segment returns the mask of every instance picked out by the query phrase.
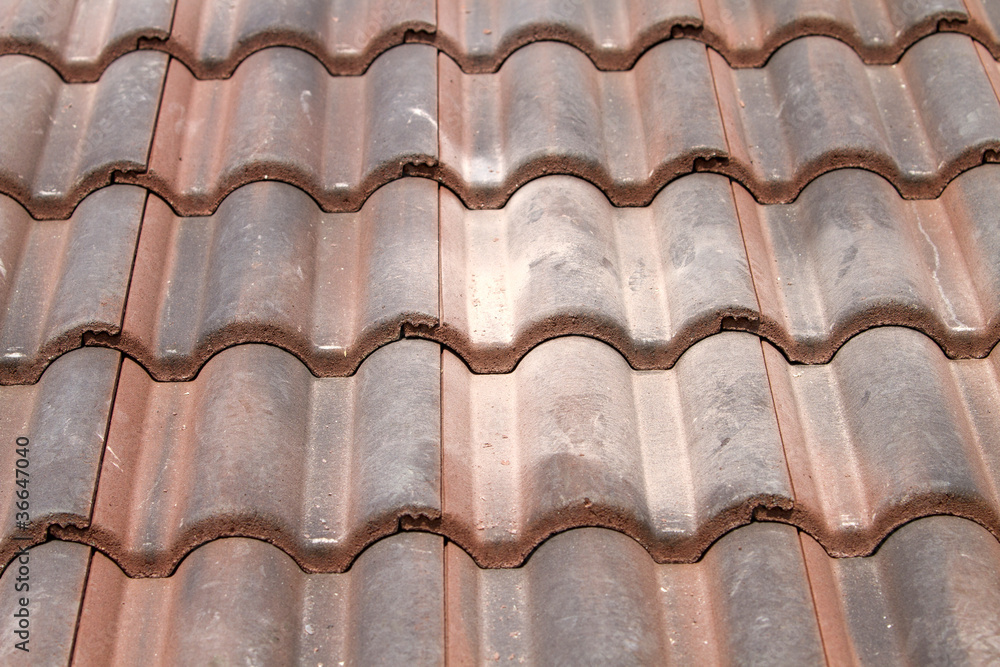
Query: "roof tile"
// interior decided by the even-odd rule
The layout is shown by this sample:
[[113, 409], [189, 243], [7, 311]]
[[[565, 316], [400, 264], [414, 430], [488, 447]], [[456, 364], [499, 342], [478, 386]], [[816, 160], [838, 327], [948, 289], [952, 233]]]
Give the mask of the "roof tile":
[[212, 541], [191, 554], [171, 577], [162, 579], [129, 579], [104, 555], [95, 554], [84, 601], [73, 664], [81, 665], [133, 664], [160, 665], [201, 663], [238, 664], [339, 664], [443, 664], [443, 540], [435, 536], [414, 533], [394, 536], [370, 547], [346, 574], [305, 575], [287, 555], [265, 543], [241, 538]]
[[0, 195], [0, 270], [4, 278], [0, 286], [0, 301], [5, 315], [0, 326], [0, 384], [17, 384], [37, 381], [47, 364], [62, 353], [80, 346], [84, 334], [99, 332], [115, 334], [120, 331], [138, 232], [146, 199], [146, 191], [132, 186], [116, 185], [91, 194], [77, 208], [69, 219], [64, 221], [36, 221], [14, 200]]
[[414, 38], [428, 41], [435, 30], [436, 4], [435, 0], [368, 0], [364, 2], [329, 2], [325, 0], [309, 0], [293, 3], [238, 0], [226, 3], [205, 3], [200, 0], [178, 0], [173, 30], [164, 48], [184, 62], [197, 78], [229, 78], [240, 62], [254, 52], [272, 46], [286, 46], [299, 48], [317, 57], [332, 74], [360, 75], [381, 52]]
[[596, 187], [572, 177], [549, 176], [524, 185], [500, 211], [469, 211], [448, 190], [441, 191], [442, 326], [431, 335], [457, 352], [477, 372], [509, 372], [523, 355], [540, 342], [566, 333], [594, 336], [616, 347], [635, 368], [669, 368], [692, 342], [719, 331], [724, 317], [756, 319], [758, 310], [729, 181], [718, 175], [700, 174], [677, 180], [660, 193], [649, 208], [615, 208]]
[[758, 339], [753, 335], [731, 332], [714, 336], [691, 347], [671, 371], [633, 372], [618, 353], [602, 343], [583, 337], [562, 337], [538, 346], [509, 375], [472, 375], [453, 355], [445, 354], [442, 378], [444, 498], [441, 531], [473, 554], [479, 564], [486, 567], [516, 567], [538, 543], [555, 532], [576, 526], [599, 525], [620, 529], [642, 543], [658, 561], [695, 561], [712, 541], [731, 528], [749, 521], [755, 506], [792, 508], [792, 494]]
[[246, 342], [271, 342], [297, 355], [314, 373], [325, 376], [350, 374], [376, 347], [400, 337], [403, 324], [431, 326], [438, 322], [437, 185], [424, 179], [407, 178], [388, 184], [374, 193], [359, 213], [325, 214], [305, 192], [284, 183], [264, 182], [244, 186], [227, 197], [214, 215], [204, 218], [179, 218], [161, 200], [152, 197], [145, 217], [121, 340], [108, 341], [142, 363], [157, 380], [191, 379], [210, 356], [229, 345]]
[[332, 77], [313, 56], [291, 48], [265, 49], [246, 59], [229, 80], [199, 82], [176, 60], [170, 65], [148, 173], [123, 175], [123, 179], [149, 187], [163, 197], [179, 215], [210, 215], [225, 195], [241, 185], [262, 179], [291, 182], [309, 192], [325, 210], [357, 210], [376, 188], [404, 174], [409, 166], [435, 164], [437, 157], [437, 112], [435, 50], [428, 45], [401, 45], [380, 56], [362, 77]]
[[[0, 578], [0, 633], [5, 639], [0, 645], [0, 662], [10, 665], [18, 664], [63, 665], [70, 664], [82, 599], [90, 565], [91, 549], [82, 545], [56, 541], [33, 547], [6, 568]], [[24, 638], [14, 633], [23, 629], [14, 613], [26, 608], [28, 612], [27, 654], [15, 647]], [[27, 584], [26, 588], [17, 591], [15, 584]], [[20, 604], [22, 598], [29, 602], [26, 607]], [[24, 566], [27, 570], [27, 575], [19, 569]]]
[[[2, 465], [11, 477], [0, 486], [0, 505], [3, 509], [3, 521], [0, 536], [0, 566], [8, 563], [18, 548], [43, 541], [49, 529], [57, 524], [84, 527], [89, 524], [121, 354], [110, 350], [89, 348], [72, 351], [59, 358], [45, 371], [36, 385], [0, 387], [0, 443], [4, 443], [2, 450]], [[15, 465], [18, 456], [15, 444], [19, 437], [28, 437], [29, 504], [31, 524], [28, 530], [17, 530], [15, 522], [15, 492], [21, 489], [13, 484]], [[31, 538], [26, 541], [17, 540], [14, 535]]]
[[803, 187], [820, 174], [840, 167], [860, 167], [882, 174], [907, 198], [936, 198], [950, 179], [1000, 150], [1000, 107], [972, 40], [956, 34], [932, 35], [915, 44], [895, 66], [866, 66], [845, 44], [823, 37], [796, 40], [781, 48], [762, 69], [732, 70], [716, 52], [710, 52], [732, 158], [718, 168], [743, 182], [758, 200], [771, 203], [792, 201]]
[[108, 447], [96, 496], [93, 523], [89, 530], [66, 530], [59, 533], [71, 539], [85, 541], [112, 555], [129, 576], [166, 576], [189, 550], [203, 542], [229, 535], [257, 537], [279, 545], [307, 570], [343, 571], [362, 548], [381, 536], [396, 531], [402, 517], [434, 519], [440, 514], [440, 383], [438, 347], [428, 341], [396, 341], [372, 354], [351, 378], [317, 379], [290, 353], [265, 345], [244, 345], [225, 350], [211, 360], [192, 383], [156, 383], [131, 360], [124, 363], [108, 439]]
[[16, 53], [35, 56], [48, 63], [67, 81], [97, 81], [112, 61], [124, 54], [134, 50], [142, 39], [165, 40], [170, 34], [175, 0], [92, 0], [71, 2], [66, 0], [0, 0], [0, 53]]
[[889, 531], [917, 516], [944, 513], [973, 518], [1000, 536], [1000, 504], [997, 499], [997, 481], [1000, 477], [1000, 455], [989, 444], [1000, 426], [994, 407], [1000, 390], [996, 377], [997, 354], [985, 360], [949, 361], [929, 338], [908, 328], [887, 327], [870, 330], [850, 340], [827, 366], [788, 365], [777, 351], [765, 345], [765, 357], [796, 498], [795, 509], [783, 518], [801, 526], [836, 557], [870, 554]]
[[48, 66], [32, 58], [16, 55], [0, 57], [0, 109], [8, 120], [0, 129], [0, 190], [21, 202], [35, 218], [68, 218], [78, 202], [92, 190], [110, 183], [115, 172], [122, 170], [145, 170], [167, 62], [165, 54], [143, 52], [126, 55], [110, 65], [98, 83], [67, 84]]

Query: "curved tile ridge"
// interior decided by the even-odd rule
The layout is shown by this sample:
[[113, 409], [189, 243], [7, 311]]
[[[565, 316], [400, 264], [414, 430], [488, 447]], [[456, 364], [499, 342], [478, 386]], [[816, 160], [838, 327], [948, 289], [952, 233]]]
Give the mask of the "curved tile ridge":
[[445, 352], [442, 373], [443, 510], [439, 530], [468, 551], [483, 567], [515, 567], [546, 537], [572, 527], [593, 525], [619, 529], [645, 546], [657, 561], [695, 561], [716, 538], [734, 527], [749, 522], [756, 507], [791, 509], [793, 498], [758, 338], [749, 334], [729, 332], [713, 336], [691, 347], [671, 371], [633, 371], [613, 348], [590, 338], [566, 337], [540, 344], [509, 375], [472, 375], [456, 357]]
[[803, 187], [822, 173], [844, 167], [860, 167], [882, 174], [907, 198], [935, 198], [954, 176], [1000, 151], [1000, 104], [972, 40], [961, 35], [940, 34], [925, 38], [908, 51], [898, 66], [866, 66], [848, 46], [831, 38], [811, 37], [784, 45], [763, 69], [731, 69], [720, 56], [689, 40], [675, 40], [651, 48], [630, 72], [600, 72], [575, 48], [559, 43], [535, 43], [515, 53], [495, 75], [467, 75], [447, 56], [440, 56], [441, 165], [435, 174], [472, 208], [497, 208], [524, 183], [548, 173], [567, 173], [593, 182], [618, 206], [646, 206], [665, 183], [694, 170], [719, 172], [743, 182], [759, 202], [791, 202]]
[[871, 172], [849, 169], [824, 174], [805, 188], [793, 205], [759, 205], [745, 189], [718, 175], [695, 174], [673, 181], [646, 208], [616, 208], [594, 186], [570, 176], [547, 176], [526, 184], [499, 210], [467, 210], [451, 192], [441, 191], [441, 324], [436, 328], [408, 329], [408, 334], [439, 340], [456, 352], [476, 372], [509, 372], [527, 352], [545, 340], [568, 334], [592, 336], [617, 348], [636, 369], [669, 369], [690, 345], [725, 328], [749, 330], [765, 337], [795, 362], [826, 363], [851, 336], [875, 326], [898, 325], [918, 329], [933, 338], [953, 358], [986, 357], [1000, 335], [1000, 165], [983, 165], [957, 177], [938, 200], [904, 201], [886, 180]]
[[98, 341], [123, 350], [142, 364], [156, 380], [186, 380], [194, 377], [207, 359], [223, 348], [246, 342], [270, 343], [294, 353], [317, 376], [349, 375], [376, 348], [400, 337], [403, 324], [431, 327], [438, 322], [437, 185], [425, 179], [407, 178], [382, 186], [357, 213], [324, 214], [307, 194], [292, 185], [274, 182], [250, 183], [229, 195], [210, 218], [180, 218], [156, 197], [151, 198], [145, 215], [121, 337]]
[[883, 178], [866, 171], [842, 170], [823, 175], [806, 187], [793, 205], [759, 205], [741, 186], [733, 189], [760, 308], [758, 333], [776, 345], [794, 362], [827, 363], [846, 340], [863, 330], [880, 325], [899, 325], [917, 329], [933, 338], [951, 358], [986, 357], [1000, 336], [1000, 165], [984, 165], [958, 176], [936, 200], [905, 201]]
[[760, 317], [729, 179], [715, 174], [694, 174], [675, 181], [662, 190], [648, 208], [615, 208], [595, 186], [570, 176], [549, 176], [527, 183], [499, 210], [467, 210], [449, 190], [441, 190], [441, 325], [435, 329], [407, 333], [427, 336], [449, 345], [477, 373], [509, 372], [527, 352], [545, 340], [570, 333], [598, 338], [618, 349], [635, 369], [669, 368], [693, 342], [720, 331], [724, 318], [752, 323]]
[[406, 41], [430, 41], [435, 30], [436, 6], [435, 0], [371, 0], [353, 3], [306, 0], [293, 3], [247, 0], [225, 3], [205, 3], [198, 0], [178, 0], [170, 40], [150, 47], [164, 49], [184, 62], [198, 79], [218, 79], [231, 77], [240, 62], [256, 51], [273, 46], [296, 47], [312, 54], [319, 59], [331, 74], [350, 75], [363, 74], [375, 58], [383, 52]]
[[917, 520], [896, 530], [871, 558], [830, 559], [814, 541], [804, 536], [801, 541], [829, 664], [991, 664], [1000, 660], [1000, 587], [995, 576], [1000, 566], [1000, 546], [992, 536], [976, 524], [955, 517], [937, 516]]
[[436, 344], [416, 340], [395, 342], [374, 352], [351, 378], [316, 379], [292, 354], [267, 345], [243, 345], [224, 350], [207, 363], [197, 379], [188, 383], [156, 383], [134, 362], [124, 361], [90, 527], [53, 530], [61, 537], [90, 544], [113, 556], [129, 576], [166, 576], [194, 546], [227, 535], [258, 537], [283, 548], [306, 570], [343, 571], [365, 545], [396, 530], [403, 518], [434, 520], [440, 515], [440, 351]]
[[[0, 566], [7, 565], [19, 549], [45, 541], [48, 530], [60, 525], [71, 525], [83, 528], [89, 524], [121, 356], [118, 352], [102, 349], [78, 349], [63, 355], [48, 367], [36, 385], [0, 387], [0, 442], [4, 443], [0, 460], [9, 477], [0, 487], [3, 512], [0, 534]], [[27, 512], [27, 524], [21, 524], [25, 519], [19, 512]]]
[[[91, 559], [91, 549], [83, 545], [53, 541], [23, 551], [0, 575], [0, 632], [8, 639], [0, 644], [0, 662], [9, 665], [25, 664], [60, 665], [71, 665], [73, 643]], [[28, 627], [22, 627], [21, 620], [26, 614]]]
[[96, 82], [114, 59], [136, 49], [142, 39], [166, 39], [170, 34], [175, 0], [146, 0], [139, 2], [132, 0], [30, 0], [0, 0], [0, 54], [14, 53], [34, 56], [46, 62], [68, 82]]
[[498, 3], [487, 0], [464, 0], [457, 2], [439, 3], [438, 23], [435, 43], [467, 73], [495, 73], [513, 52], [532, 42], [553, 40], [571, 44], [591, 59], [597, 68], [603, 70], [626, 70], [631, 68], [644, 51], [656, 44], [687, 32], [698, 35], [702, 24], [701, 9], [697, 0], [616, 0], [586, 3], [560, 0], [516, 0]]
[[296, 664], [429, 665], [444, 664], [443, 540], [436, 536], [415, 533], [392, 536], [368, 548], [346, 574], [304, 574], [289, 557], [271, 545], [248, 539], [221, 539], [202, 546], [188, 556], [169, 579], [129, 579], [105, 555], [95, 554], [88, 579], [73, 656], [73, 665], [137, 664], [160, 665], [202, 663], [208, 655], [224, 664]]
[[569, 45], [551, 42], [534, 43], [514, 53], [496, 74], [465, 75], [447, 55], [439, 55], [440, 145], [442, 163], [437, 176], [473, 208], [499, 208], [520, 185], [548, 173], [568, 173], [587, 179], [602, 189], [615, 205], [646, 205], [667, 181], [693, 170], [695, 162], [727, 157], [729, 153], [705, 47], [689, 40], [675, 40], [651, 48], [629, 72], [599, 72], [582, 52]]
[[870, 64], [888, 64], [896, 62], [910, 46], [926, 36], [939, 30], [969, 31], [970, 12], [961, 0], [840, 0], [833, 2], [791, 0], [757, 3], [744, 0], [702, 0], [701, 4], [704, 14], [704, 26], [697, 37], [720, 52], [730, 65], [736, 67], [762, 67], [774, 52], [792, 40], [805, 36], [822, 35], [838, 39], [853, 49], [862, 60]]
[[114, 175], [120, 170], [145, 171], [168, 57], [161, 53], [143, 52], [126, 55], [112, 63], [98, 82], [86, 84], [67, 84], [47, 65], [31, 57], [14, 55], [0, 57], [0, 105], [7, 120], [0, 129], [0, 191], [15, 198], [37, 219], [70, 218], [74, 208], [88, 193], [111, 182]]
[[198, 82], [180, 62], [172, 61], [167, 75], [161, 111], [146, 173], [123, 173], [121, 180], [146, 186], [164, 198], [181, 216], [210, 215], [227, 193], [246, 183], [263, 180], [292, 182], [307, 191], [328, 211], [358, 210], [367, 197], [380, 186], [403, 175], [408, 169], [437, 163], [437, 115], [435, 50], [431, 46], [410, 44], [396, 47], [380, 56], [362, 77], [332, 77], [313, 56], [294, 48], [271, 48], [255, 53], [242, 63], [230, 80]]
[[0, 195], [0, 311], [5, 314], [0, 320], [0, 385], [36, 383], [48, 363], [65, 352], [81, 346], [84, 334], [98, 332], [117, 334], [121, 329], [122, 319], [146, 192], [134, 186], [114, 185], [90, 194], [76, 209], [67, 221], [36, 221], [13, 199]]
[[848, 341], [827, 366], [789, 365], [777, 350], [764, 344], [764, 356], [796, 501], [791, 511], [760, 510], [758, 517], [791, 522], [816, 538], [832, 556], [867, 555], [896, 527], [918, 516], [950, 514], [974, 519], [1000, 538], [1000, 501], [998, 497], [1000, 454], [992, 444], [1000, 423], [995, 406], [1000, 397], [999, 352], [983, 360], [949, 361], [931, 339], [911, 329], [888, 327], [869, 330]]
[[996, 62], [984, 63], [970, 38], [953, 34], [936, 34], [919, 41], [894, 66], [865, 66], [848, 46], [831, 38], [817, 37], [793, 41], [776, 52], [764, 68], [734, 70], [715, 52], [709, 51], [731, 155], [718, 169], [745, 184], [759, 202], [776, 203], [792, 201], [806, 184], [824, 172], [843, 167], [861, 167], [885, 176], [905, 198], [936, 198], [955, 175], [996, 156], [1000, 148], [1000, 105], [985, 68], [996, 68]]

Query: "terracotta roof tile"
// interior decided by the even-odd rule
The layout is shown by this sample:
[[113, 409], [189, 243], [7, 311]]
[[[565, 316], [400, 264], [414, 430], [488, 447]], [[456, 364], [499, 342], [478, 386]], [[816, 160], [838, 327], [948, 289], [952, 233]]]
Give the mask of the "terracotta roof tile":
[[539, 542], [555, 532], [577, 526], [598, 525], [616, 528], [636, 538], [659, 561], [695, 561], [712, 541], [731, 528], [749, 521], [755, 506], [791, 508], [793, 498], [757, 337], [727, 332], [698, 343], [687, 352], [671, 372], [633, 372], [618, 353], [600, 342], [580, 337], [560, 338], [537, 347], [508, 375], [471, 375], [455, 357], [445, 355], [442, 380], [444, 506], [440, 530], [472, 553], [483, 567], [516, 567]]
[[188, 556], [173, 576], [163, 579], [127, 579], [114, 563], [96, 553], [87, 584], [74, 658], [77, 665], [137, 664], [162, 665], [208, 662], [274, 664], [318, 663], [329, 664], [443, 664], [443, 545], [440, 537], [408, 533], [384, 540], [365, 551], [348, 573], [336, 575], [305, 575], [286, 554], [263, 542], [241, 539], [215, 540]]
[[156, 383], [131, 361], [124, 362], [96, 499], [92, 527], [87, 530], [66, 529], [59, 534], [91, 543], [112, 556], [130, 576], [168, 575], [190, 548], [226, 535], [251, 536], [276, 543], [308, 570], [342, 571], [365, 545], [395, 530], [403, 517], [435, 519], [440, 513], [440, 383], [438, 347], [426, 341], [400, 341], [374, 352], [351, 378], [315, 379], [294, 356], [271, 346], [243, 345], [219, 353], [191, 383]]
[[210, 215], [224, 196], [242, 184], [263, 180], [289, 181], [310, 193], [327, 210], [357, 210], [376, 188], [402, 175], [409, 166], [435, 164], [437, 157], [437, 114], [435, 50], [425, 45], [403, 45], [381, 55], [362, 77], [332, 77], [315, 58], [294, 48], [275, 48], [257, 52], [242, 63], [230, 80], [198, 81], [176, 60], [170, 65], [147, 173], [123, 174], [123, 179], [149, 187], [162, 196], [181, 215]]
[[117, 170], [145, 170], [168, 57], [157, 53], [133, 53], [116, 60], [95, 84], [65, 84], [49, 66], [32, 58], [16, 55], [0, 57], [0, 107], [8, 120], [0, 129], [0, 190], [18, 200], [35, 218], [67, 218], [81, 199], [94, 189], [109, 184]]
[[[0, 488], [3, 522], [0, 531], [0, 566], [5, 566], [19, 548], [46, 540], [47, 530], [55, 525], [84, 527], [89, 524], [121, 355], [111, 350], [83, 349], [67, 353], [52, 364], [36, 385], [0, 387], [0, 436], [3, 467], [8, 471], [9, 477]], [[27, 458], [29, 502], [30, 526], [25, 530], [16, 528], [16, 493], [24, 487], [14, 485], [17, 458]], [[15, 444], [21, 436], [29, 439], [28, 457], [19, 457]], [[114, 455], [108, 452], [108, 466], [113, 465]]]
[[139, 360], [157, 380], [191, 379], [210, 356], [221, 349], [241, 342], [269, 342], [295, 353], [316, 375], [349, 375], [376, 347], [400, 337], [403, 324], [430, 326], [437, 323], [438, 298], [437, 237], [437, 186], [428, 180], [411, 178], [395, 181], [376, 191], [358, 213], [325, 214], [303, 191], [280, 182], [252, 183], [227, 196], [213, 217], [179, 218], [159, 198], [151, 197], [143, 226], [122, 337], [105, 341]]
[[[0, 660], [5, 664], [69, 665], [72, 655], [82, 598], [90, 565], [91, 549], [83, 545], [61, 542], [52, 542], [32, 548], [6, 568], [0, 578], [0, 631], [5, 639], [0, 644]], [[25, 617], [14, 617], [26, 609], [28, 623], [26, 635], [15, 634], [24, 630], [20, 622]], [[25, 640], [26, 653], [19, 650], [17, 644]], [[27, 600], [27, 605], [20, 605], [22, 599]], [[15, 586], [27, 584], [19, 590]], [[20, 569], [26, 567], [27, 573]]]
[[48, 63], [67, 81], [96, 81], [113, 60], [135, 49], [145, 39], [165, 40], [170, 34], [175, 0], [92, 0], [71, 2], [67, 0], [1, 0], [0, 5], [0, 53], [16, 53], [34, 56]]
[[62, 353], [80, 346], [84, 334], [98, 332], [119, 333], [146, 194], [141, 188], [117, 185], [93, 193], [83, 201], [67, 221], [36, 221], [14, 200], [0, 195], [0, 292], [4, 316], [0, 328], [0, 384], [12, 384], [37, 381], [46, 365]]
[[937, 346], [923, 335], [905, 328], [885, 327], [866, 332], [849, 341], [827, 366], [794, 366], [786, 364], [779, 353], [765, 345], [765, 357], [795, 494], [795, 509], [783, 519], [792, 521], [817, 538], [834, 556], [868, 555], [891, 529], [917, 516], [945, 513], [973, 518], [1000, 536], [1000, 505], [997, 498], [997, 481], [1000, 477], [1000, 456], [990, 445], [999, 426], [993, 408], [997, 399], [996, 354], [985, 360], [948, 361]]
[[332, 74], [361, 75], [380, 53], [405, 41], [430, 40], [435, 30], [437, 3], [433, 0], [376, 0], [354, 3], [308, 0], [296, 3], [237, 0], [225, 3], [206, 3], [199, 0], [179, 0], [170, 40], [160, 46], [184, 62], [197, 78], [229, 78], [240, 62], [251, 54], [271, 46], [296, 47], [316, 56]]

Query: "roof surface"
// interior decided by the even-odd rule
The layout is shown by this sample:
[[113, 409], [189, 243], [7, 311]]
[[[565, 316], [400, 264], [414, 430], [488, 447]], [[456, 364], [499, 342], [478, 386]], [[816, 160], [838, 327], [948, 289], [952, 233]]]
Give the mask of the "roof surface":
[[991, 0], [348, 1], [0, 0], [0, 342], [0, 547], [0, 664], [717, 664], [985, 664], [1000, 662], [1000, 358], [1000, 146], [1000, 4]]

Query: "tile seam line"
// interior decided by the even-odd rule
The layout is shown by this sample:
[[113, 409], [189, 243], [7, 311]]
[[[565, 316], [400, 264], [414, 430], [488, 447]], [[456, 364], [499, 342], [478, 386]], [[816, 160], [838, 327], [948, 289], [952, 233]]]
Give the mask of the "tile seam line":
[[[833, 664], [830, 658], [829, 651], [827, 647], [827, 640], [823, 630], [823, 623], [821, 622], [816, 589], [813, 583], [809, 560], [807, 556], [803, 542], [804, 539], [814, 539], [797, 526], [797, 547], [802, 556], [804, 569], [805, 569], [807, 584], [809, 586], [810, 596], [813, 608], [813, 612], [816, 622], [821, 644], [823, 648], [825, 663], [829, 666]], [[886, 541], [891, 535], [891, 533], [885, 537]], [[827, 558], [833, 558], [827, 553]]]
[[68, 666], [72, 667], [76, 662], [76, 658], [75, 654], [80, 633], [80, 628], [92, 570], [95, 550], [92, 546], [86, 545], [88, 549], [87, 563], [86, 572], [79, 598], [78, 610], [76, 617], [72, 640], [70, 645]]

